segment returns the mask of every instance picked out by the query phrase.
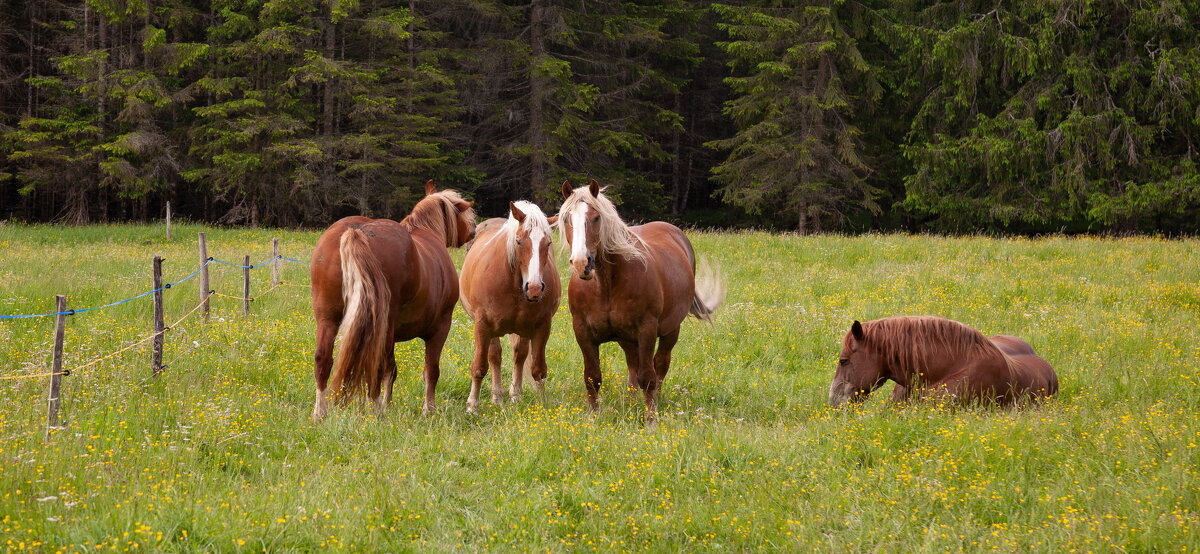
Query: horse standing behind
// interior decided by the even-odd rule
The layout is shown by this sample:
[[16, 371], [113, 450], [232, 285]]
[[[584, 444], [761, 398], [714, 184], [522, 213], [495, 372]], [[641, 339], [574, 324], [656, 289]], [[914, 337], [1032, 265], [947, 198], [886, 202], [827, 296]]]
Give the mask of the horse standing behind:
[[[440, 355], [449, 331], [453, 307], [458, 297], [458, 279], [447, 248], [462, 246], [473, 234], [475, 216], [470, 203], [451, 190], [437, 192], [431, 180], [426, 185], [426, 195], [402, 222], [354, 216], [337, 221], [316, 241], [311, 268], [313, 306], [317, 324], [315, 363], [316, 398], [312, 418], [317, 421], [328, 413], [328, 389], [334, 390], [336, 400], [343, 402], [365, 393], [381, 414], [391, 400], [396, 371], [393, 343], [420, 338], [425, 342], [424, 378], [426, 387], [424, 413], [434, 410], [434, 394], [440, 371]], [[333, 347], [340, 326], [344, 328], [340, 355], [333, 367]], [[380, 393], [386, 387], [386, 398]]]
[[568, 295], [574, 332], [583, 356], [585, 385], [590, 409], [596, 412], [602, 377], [599, 356], [599, 344], [617, 341], [626, 355], [630, 387], [639, 386], [644, 394], [647, 422], [652, 424], [656, 416], [657, 396], [669, 368], [672, 349], [678, 340], [681, 322], [689, 314], [711, 323], [711, 316], [724, 300], [725, 282], [712, 274], [696, 278], [696, 258], [692, 245], [680, 229], [666, 222], [653, 222], [638, 226], [626, 226], [610, 200], [603, 195], [596, 181], [592, 180], [589, 186], [572, 189], [568, 181], [562, 184], [563, 203], [559, 213], [559, 228], [570, 247], [570, 261], [573, 277], [569, 280]]
[[475, 354], [471, 366], [472, 386], [467, 405], [468, 412], [476, 414], [480, 387], [490, 364], [492, 371], [492, 403], [502, 404], [500, 335], [509, 334], [513, 349], [514, 363], [510, 395], [515, 402], [522, 394], [523, 371], [527, 357], [534, 386], [540, 397], [547, 372], [545, 352], [551, 329], [551, 321], [560, 303], [561, 287], [551, 248], [551, 226], [558, 217], [547, 218], [536, 205], [524, 201], [510, 202], [510, 214], [507, 219], [495, 218], [479, 224], [474, 244], [465, 257], [460, 278], [461, 304], [474, 321]]
[[1059, 389], [1055, 371], [1022, 339], [1006, 335], [985, 336], [977, 330], [956, 321], [934, 316], [896, 316], [861, 323], [856, 320], [844, 337], [839, 364], [829, 390], [830, 403], [835, 407], [849, 400], [860, 402], [889, 379], [897, 383], [891, 398], [896, 401], [906, 400], [913, 394], [954, 398], [966, 401], [982, 401], [1008, 405], [1026, 397], [1035, 399], [1055, 395]]

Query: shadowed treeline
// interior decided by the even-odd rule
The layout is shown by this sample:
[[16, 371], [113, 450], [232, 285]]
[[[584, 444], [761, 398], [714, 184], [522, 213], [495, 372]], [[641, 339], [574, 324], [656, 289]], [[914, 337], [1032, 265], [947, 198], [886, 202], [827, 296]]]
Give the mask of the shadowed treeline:
[[755, 227], [806, 232], [887, 230], [1021, 233], [1132, 232], [1191, 233], [1197, 231], [1200, 86], [1200, 5], [1187, 1], [888, 2], [883, 0], [778, 2], [413, 0], [254, 2], [230, 0], [6, 0], [0, 22], [0, 221], [115, 222], [159, 218], [168, 200], [176, 214], [199, 222], [322, 227], [343, 215], [401, 218], [415, 203], [426, 179], [465, 191], [485, 216], [501, 215], [510, 199], [551, 204], [560, 181], [598, 178], [633, 221], [653, 218], [702, 227]]

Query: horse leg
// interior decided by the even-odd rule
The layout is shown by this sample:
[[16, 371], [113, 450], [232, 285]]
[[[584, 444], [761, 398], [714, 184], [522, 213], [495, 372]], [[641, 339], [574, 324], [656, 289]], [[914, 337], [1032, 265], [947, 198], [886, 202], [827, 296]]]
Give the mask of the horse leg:
[[[471, 389], [467, 403], [467, 412], [471, 414], [477, 413], [479, 402], [479, 393], [482, 381], [488, 370], [488, 354], [491, 344], [483, 325], [476, 321], [474, 334], [475, 352], [470, 368], [472, 383]], [[431, 397], [427, 383], [427, 400], [426, 407], [428, 408]], [[426, 374], [428, 379], [428, 342], [427, 344]]]
[[639, 339], [637, 343], [637, 366], [640, 384], [644, 395], [646, 411], [645, 421], [648, 427], [653, 427], [656, 422], [658, 392], [661, 385], [661, 380], [656, 373], [654, 362], [654, 354], [657, 335], [653, 328], [639, 333]]
[[523, 385], [524, 371], [530, 350], [530, 341], [521, 337], [516, 334], [510, 334], [509, 337], [513, 353], [513, 369], [512, 378], [509, 391], [510, 397], [514, 402], [519, 402], [523, 394]]
[[488, 353], [487, 360], [492, 372], [491, 400], [494, 405], [503, 405], [502, 368], [502, 348], [499, 336], [492, 338], [488, 345]]
[[532, 337], [530, 341], [524, 341], [530, 344], [529, 351], [531, 356], [529, 364], [532, 379], [534, 383], [534, 387], [539, 399], [543, 404], [545, 403], [544, 388], [544, 382], [548, 372], [545, 355], [545, 352], [551, 330], [548, 322], [541, 328], [537, 329]]
[[333, 349], [339, 323], [328, 319], [318, 319], [317, 328], [314, 374], [316, 386], [316, 395], [313, 412], [311, 416], [314, 421], [318, 421], [327, 415], [329, 398], [326, 389], [333, 362]]
[[384, 369], [382, 377], [382, 392], [376, 400], [376, 414], [381, 417], [392, 401], [393, 393], [393, 387], [397, 374], [397, 370], [393, 343], [389, 345], [384, 357]]
[[675, 331], [666, 335], [659, 337], [657, 350], [653, 359], [655, 373], [657, 378], [660, 383], [664, 380], [668, 372], [671, 361], [671, 353], [679, 337], [679, 331], [677, 328]]
[[450, 329], [450, 319], [446, 318], [445, 322], [430, 337], [425, 340], [424, 378], [425, 382], [425, 401], [422, 414], [429, 415], [436, 411], [435, 398], [435, 393], [438, 380], [440, 376], [440, 357]]
[[598, 397], [602, 382], [602, 374], [599, 357], [599, 345], [590, 340], [577, 337], [577, 342], [581, 350], [584, 364], [584, 379], [587, 392], [589, 409], [594, 413], [598, 411]]
[[618, 343], [622, 349], [625, 355], [627, 365], [628, 379], [628, 391], [635, 391], [641, 387], [638, 342], [629, 340], [620, 340]]
[[906, 402], [909, 400], [911, 393], [911, 389], [898, 383], [895, 385], [890, 398], [893, 403], [901, 403]]

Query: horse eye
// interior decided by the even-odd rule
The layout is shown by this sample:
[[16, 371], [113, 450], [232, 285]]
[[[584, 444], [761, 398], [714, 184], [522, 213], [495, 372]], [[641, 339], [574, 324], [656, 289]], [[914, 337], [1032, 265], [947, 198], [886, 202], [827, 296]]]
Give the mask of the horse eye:
[[850, 360], [848, 359], [840, 359], [839, 361], [839, 365], [843, 366], [848, 365]]
[[516, 245], [519, 246], [523, 245], [523, 241], [521, 239], [517, 239], [516, 241]]

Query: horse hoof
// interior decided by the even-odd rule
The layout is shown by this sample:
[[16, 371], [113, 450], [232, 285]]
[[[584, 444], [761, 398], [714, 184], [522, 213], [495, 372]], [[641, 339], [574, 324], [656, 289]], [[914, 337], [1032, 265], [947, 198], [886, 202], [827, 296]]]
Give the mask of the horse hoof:
[[478, 406], [469, 404], [468, 405], [466, 409], [467, 414], [473, 416], [478, 415]]

